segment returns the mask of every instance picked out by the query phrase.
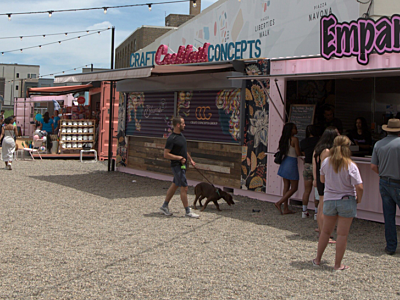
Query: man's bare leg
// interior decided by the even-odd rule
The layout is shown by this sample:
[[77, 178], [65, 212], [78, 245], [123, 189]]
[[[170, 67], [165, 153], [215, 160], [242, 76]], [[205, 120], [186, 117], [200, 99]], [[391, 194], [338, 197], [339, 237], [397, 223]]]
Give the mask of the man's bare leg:
[[174, 183], [172, 183], [168, 190], [166, 195], [165, 202], [168, 202], [169, 203], [178, 188], [178, 186]]

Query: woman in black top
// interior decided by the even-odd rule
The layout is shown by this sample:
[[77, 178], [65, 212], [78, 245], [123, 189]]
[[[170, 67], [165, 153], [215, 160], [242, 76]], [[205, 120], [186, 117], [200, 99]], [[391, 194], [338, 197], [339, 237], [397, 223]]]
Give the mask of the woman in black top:
[[[303, 176], [304, 182], [304, 191], [303, 195], [302, 200], [303, 207], [302, 218], [306, 218], [310, 216], [307, 210], [310, 195], [313, 189], [313, 180], [312, 157], [315, 147], [319, 140], [317, 128], [313, 125], [309, 125], [306, 129], [306, 138], [300, 142], [300, 148], [303, 155], [305, 155]], [[316, 202], [316, 207], [318, 206]]]
[[370, 152], [372, 149], [372, 140], [370, 131], [366, 121], [364, 117], [359, 117], [355, 120], [355, 124], [354, 129], [349, 132], [348, 136], [352, 142], [360, 148], [360, 151], [366, 151]]
[[324, 190], [325, 186], [320, 180], [320, 170], [322, 161], [329, 156], [330, 150], [333, 146], [333, 142], [336, 136], [340, 135], [336, 127], [331, 126], [326, 128], [324, 132], [316, 146], [314, 150], [313, 157], [313, 178], [314, 176], [313, 185], [318, 188], [318, 193], [320, 197], [318, 208], [317, 219], [319, 230], [321, 232], [323, 225], [323, 202]]

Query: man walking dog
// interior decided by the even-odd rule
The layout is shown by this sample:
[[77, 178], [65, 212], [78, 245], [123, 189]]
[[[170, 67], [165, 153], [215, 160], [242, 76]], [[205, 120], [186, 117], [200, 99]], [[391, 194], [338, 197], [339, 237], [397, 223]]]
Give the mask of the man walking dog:
[[398, 135], [400, 132], [400, 119], [388, 119], [388, 125], [383, 125], [382, 129], [388, 132], [388, 136], [377, 142], [374, 146], [371, 163], [371, 168], [374, 172], [378, 173], [380, 177], [379, 186], [382, 202], [385, 225], [385, 231], [386, 245], [385, 252], [389, 255], [394, 255], [397, 247], [396, 214], [396, 205], [400, 207], [400, 197], [399, 193], [400, 187], [400, 139]]
[[195, 218], [199, 218], [199, 215], [193, 213], [189, 207], [187, 196], [188, 186], [186, 178], [186, 170], [188, 158], [194, 167], [195, 163], [187, 152], [187, 143], [185, 138], [182, 133], [185, 128], [185, 123], [183, 118], [179, 116], [173, 118], [172, 123], [174, 129], [172, 134], [168, 137], [164, 151], [164, 158], [171, 160], [171, 166], [174, 177], [173, 182], [168, 190], [164, 203], [160, 208], [160, 212], [167, 216], [171, 216], [172, 214], [169, 210], [168, 205], [173, 196], [178, 188], [180, 186], [180, 195], [182, 203], [185, 209], [185, 217]]

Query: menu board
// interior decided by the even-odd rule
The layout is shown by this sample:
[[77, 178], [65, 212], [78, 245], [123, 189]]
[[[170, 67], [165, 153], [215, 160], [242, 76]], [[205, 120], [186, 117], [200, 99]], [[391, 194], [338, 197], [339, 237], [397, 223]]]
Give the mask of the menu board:
[[295, 105], [291, 105], [290, 108], [289, 118], [289, 122], [296, 124], [298, 131], [297, 137], [301, 140], [305, 138], [306, 136], [306, 127], [309, 125], [313, 124], [314, 120], [315, 110], [316, 106], [314, 105], [301, 104], [297, 104]]

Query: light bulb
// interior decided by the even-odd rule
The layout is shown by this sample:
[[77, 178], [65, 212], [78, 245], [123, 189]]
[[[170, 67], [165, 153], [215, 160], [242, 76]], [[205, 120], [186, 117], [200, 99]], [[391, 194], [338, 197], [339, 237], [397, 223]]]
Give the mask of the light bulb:
[[49, 12], [49, 17], [51, 17], [53, 12], [54, 11], [49, 11], [48, 14]]
[[23, 38], [23, 36], [20, 36], [21, 41]]
[[45, 38], [45, 35], [43, 35], [43, 38]]
[[193, 0], [193, 7], [197, 7], [197, 5], [196, 0]]
[[67, 34], [69, 33], [65, 33], [65, 36], [69, 35]]
[[104, 14], [108, 13], [107, 12], [107, 7], [103, 7], [104, 11]]
[[11, 20], [11, 14], [8, 14], [8, 20]]
[[151, 10], [151, 4], [148, 4], [149, 10], [150, 12]]
[[23, 52], [23, 49], [20, 49], [20, 52]]

